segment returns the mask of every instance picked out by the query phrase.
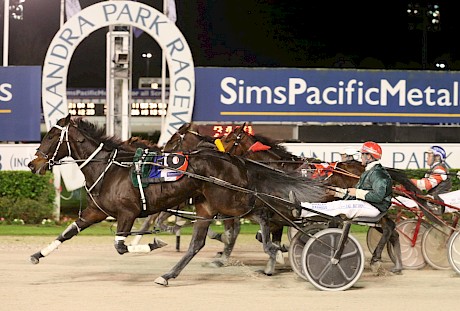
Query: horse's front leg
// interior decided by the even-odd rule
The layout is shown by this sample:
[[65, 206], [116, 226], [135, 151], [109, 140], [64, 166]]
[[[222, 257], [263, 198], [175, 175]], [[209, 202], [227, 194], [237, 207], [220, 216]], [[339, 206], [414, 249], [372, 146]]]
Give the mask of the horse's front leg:
[[161, 285], [168, 286], [168, 280], [172, 278], [176, 278], [185, 267], [200, 250], [204, 247], [208, 229], [210, 224], [209, 220], [199, 220], [195, 222], [193, 228], [193, 232], [190, 244], [188, 249], [184, 256], [180, 260], [170, 271], [163, 275], [157, 278], [154, 282]]
[[41, 258], [46, 257], [60, 246], [63, 242], [68, 240], [75, 236], [79, 233], [93, 224], [98, 223], [105, 219], [106, 215], [99, 212], [87, 212], [90, 210], [86, 209], [83, 212], [81, 217], [71, 224], [51, 243], [47, 246], [36, 253], [32, 254], [30, 258], [30, 262], [34, 264], [38, 264]]
[[137, 217], [129, 215], [122, 214], [124, 215], [119, 216], [118, 220], [117, 233], [115, 237], [115, 242], [114, 244], [115, 248], [120, 255], [122, 255], [128, 252], [133, 253], [147, 253], [152, 251], [155, 249], [160, 248], [168, 244], [159, 239], [155, 238], [152, 243], [139, 245], [141, 244], [126, 245], [125, 241], [128, 235], [129, 236], [135, 220]]

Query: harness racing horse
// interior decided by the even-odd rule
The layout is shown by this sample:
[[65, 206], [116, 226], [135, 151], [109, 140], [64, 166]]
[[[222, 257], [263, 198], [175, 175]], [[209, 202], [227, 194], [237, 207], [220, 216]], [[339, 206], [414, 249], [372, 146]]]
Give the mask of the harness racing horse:
[[[211, 221], [218, 214], [247, 218], [259, 223], [262, 231], [263, 250], [274, 260], [280, 248], [269, 240], [269, 223], [272, 218], [281, 217], [289, 220], [293, 219], [288, 198], [291, 191], [295, 189], [302, 192], [309, 201], [316, 202], [327, 201], [328, 195], [324, 186], [320, 183], [309, 183], [268, 169], [262, 166], [228, 154], [209, 149], [204, 149], [185, 155], [187, 166], [182, 173], [190, 178], [180, 178], [176, 181], [149, 184], [144, 190], [141, 185], [135, 187], [130, 176], [134, 154], [120, 149], [121, 143], [116, 139], [103, 136], [103, 131], [81, 119], [72, 120], [70, 114], [65, 118], [60, 119], [44, 137], [36, 153], [36, 158], [28, 164], [33, 173], [41, 173], [43, 167], [56, 165], [63, 157], [71, 157], [77, 161], [84, 161], [80, 167], [85, 177], [88, 200], [88, 205], [80, 214], [78, 219], [61, 233], [56, 240], [40, 251], [31, 256], [31, 262], [38, 263], [39, 259], [49, 254], [63, 242], [68, 240], [93, 224], [100, 222], [108, 216], [116, 218], [118, 223], [115, 241], [115, 249], [120, 255], [132, 251], [124, 242], [130, 231], [136, 218], [163, 211], [179, 204], [191, 196], [202, 198], [195, 203], [197, 220], [194, 224], [190, 245], [186, 253], [172, 269], [155, 280], [157, 284], [168, 285], [168, 280], [177, 277], [184, 268], [205, 244], [206, 236]], [[90, 189], [96, 189], [98, 196], [93, 196]], [[153, 245], [149, 251], [163, 245]], [[144, 192], [145, 202], [141, 199]], [[177, 158], [182, 155], [174, 154]]]
[[[217, 149], [215, 142], [215, 138], [200, 134], [198, 126], [192, 123], [185, 123], [170, 138], [163, 148], [163, 152], [176, 152], [180, 151], [185, 152], [191, 152], [203, 148]], [[234, 247], [238, 235], [240, 231], [240, 221], [238, 217], [234, 217], [222, 216], [222, 220], [224, 224], [224, 233], [208, 232], [208, 236], [224, 243], [224, 247], [223, 251], [218, 253], [216, 260], [212, 264], [213, 266], [220, 267], [224, 265], [228, 260]], [[270, 275], [274, 272], [274, 266], [272, 267], [267, 267], [264, 271], [265, 274]]]
[[[280, 146], [273, 141], [261, 135], [252, 135], [244, 131], [244, 125], [227, 134], [222, 140], [222, 142], [226, 151], [231, 151], [235, 153], [263, 163], [279, 168], [283, 168], [289, 173], [300, 174], [302, 169], [306, 170], [311, 178], [320, 178], [329, 186], [344, 188], [354, 187], [365, 168], [360, 162], [354, 160], [335, 163], [325, 163], [325, 165], [316, 159], [307, 159], [307, 161], [289, 153], [284, 147]], [[400, 247], [399, 235], [397, 231], [395, 222], [386, 215], [379, 222], [382, 231], [382, 235], [372, 255], [371, 265], [380, 265], [382, 253], [385, 246], [388, 242], [392, 244], [395, 255], [395, 266], [391, 272], [400, 273], [402, 269], [402, 263]], [[411, 182], [401, 171], [393, 169], [387, 169], [393, 180], [414, 191], [417, 191]], [[282, 234], [282, 226], [277, 229], [272, 229], [274, 243], [280, 243]], [[301, 201], [309, 201], [302, 198], [302, 193], [295, 191], [295, 197]]]

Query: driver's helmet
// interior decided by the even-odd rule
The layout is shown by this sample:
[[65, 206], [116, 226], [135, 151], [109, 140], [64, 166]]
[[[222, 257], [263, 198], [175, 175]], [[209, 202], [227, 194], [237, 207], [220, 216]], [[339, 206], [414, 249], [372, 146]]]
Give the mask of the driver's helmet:
[[446, 152], [442, 147], [435, 145], [433, 146], [431, 146], [427, 152], [430, 153], [435, 154], [433, 155], [438, 156], [440, 157], [443, 162], [446, 158], [447, 157]]
[[371, 154], [374, 158], [378, 160], [381, 159], [382, 153], [382, 149], [379, 144], [376, 143], [371, 141], [368, 141], [363, 144], [360, 150], [361, 153], [367, 153]]

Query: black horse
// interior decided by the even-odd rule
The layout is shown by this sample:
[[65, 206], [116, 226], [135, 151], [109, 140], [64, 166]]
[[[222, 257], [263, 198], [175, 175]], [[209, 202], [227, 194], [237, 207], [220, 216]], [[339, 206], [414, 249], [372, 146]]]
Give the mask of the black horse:
[[[103, 220], [108, 216], [116, 218], [118, 223], [115, 241], [115, 248], [121, 255], [132, 250], [123, 242], [129, 234], [135, 219], [165, 210], [179, 204], [190, 197], [199, 197], [195, 204], [197, 218], [188, 250], [177, 264], [168, 272], [155, 280], [158, 284], [167, 285], [169, 279], [177, 277], [184, 268], [205, 244], [206, 236], [211, 221], [217, 214], [248, 218], [260, 224], [264, 251], [274, 260], [279, 249], [278, 245], [272, 243], [269, 238], [269, 224], [272, 219], [282, 218], [288, 221], [293, 220], [288, 199], [289, 193], [295, 189], [307, 195], [309, 202], [323, 202], [328, 200], [326, 189], [321, 183], [310, 183], [279, 173], [243, 159], [210, 149], [204, 149], [187, 155], [187, 167], [183, 174], [188, 175], [175, 181], [149, 185], [145, 188], [135, 186], [130, 176], [134, 154], [123, 149], [122, 143], [116, 139], [104, 136], [102, 130], [81, 119], [72, 119], [69, 115], [59, 121], [45, 136], [37, 151], [35, 159], [29, 163], [29, 167], [34, 174], [42, 172], [43, 167], [58, 164], [60, 159], [69, 156], [78, 161], [84, 161], [82, 171], [85, 176], [88, 201], [88, 205], [80, 214], [78, 219], [59, 235], [54, 242], [31, 256], [31, 261], [35, 263], [58, 247], [61, 243], [71, 238], [90, 226]], [[148, 246], [149, 250], [162, 246], [155, 243]], [[141, 203], [144, 192], [145, 204]], [[97, 197], [92, 191], [97, 192]]]

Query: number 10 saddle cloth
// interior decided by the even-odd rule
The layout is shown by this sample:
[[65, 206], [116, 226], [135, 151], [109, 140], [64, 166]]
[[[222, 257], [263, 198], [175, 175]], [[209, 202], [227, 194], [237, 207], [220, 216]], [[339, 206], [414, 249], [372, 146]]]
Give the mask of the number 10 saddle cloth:
[[138, 148], [133, 159], [134, 165], [131, 170], [131, 178], [134, 186], [139, 187], [139, 176], [143, 188], [146, 187], [151, 183], [172, 182], [181, 178], [184, 174], [180, 172], [186, 171], [188, 164], [188, 157], [180, 153], [166, 153], [160, 154], [156, 152], [152, 152], [147, 149]]

